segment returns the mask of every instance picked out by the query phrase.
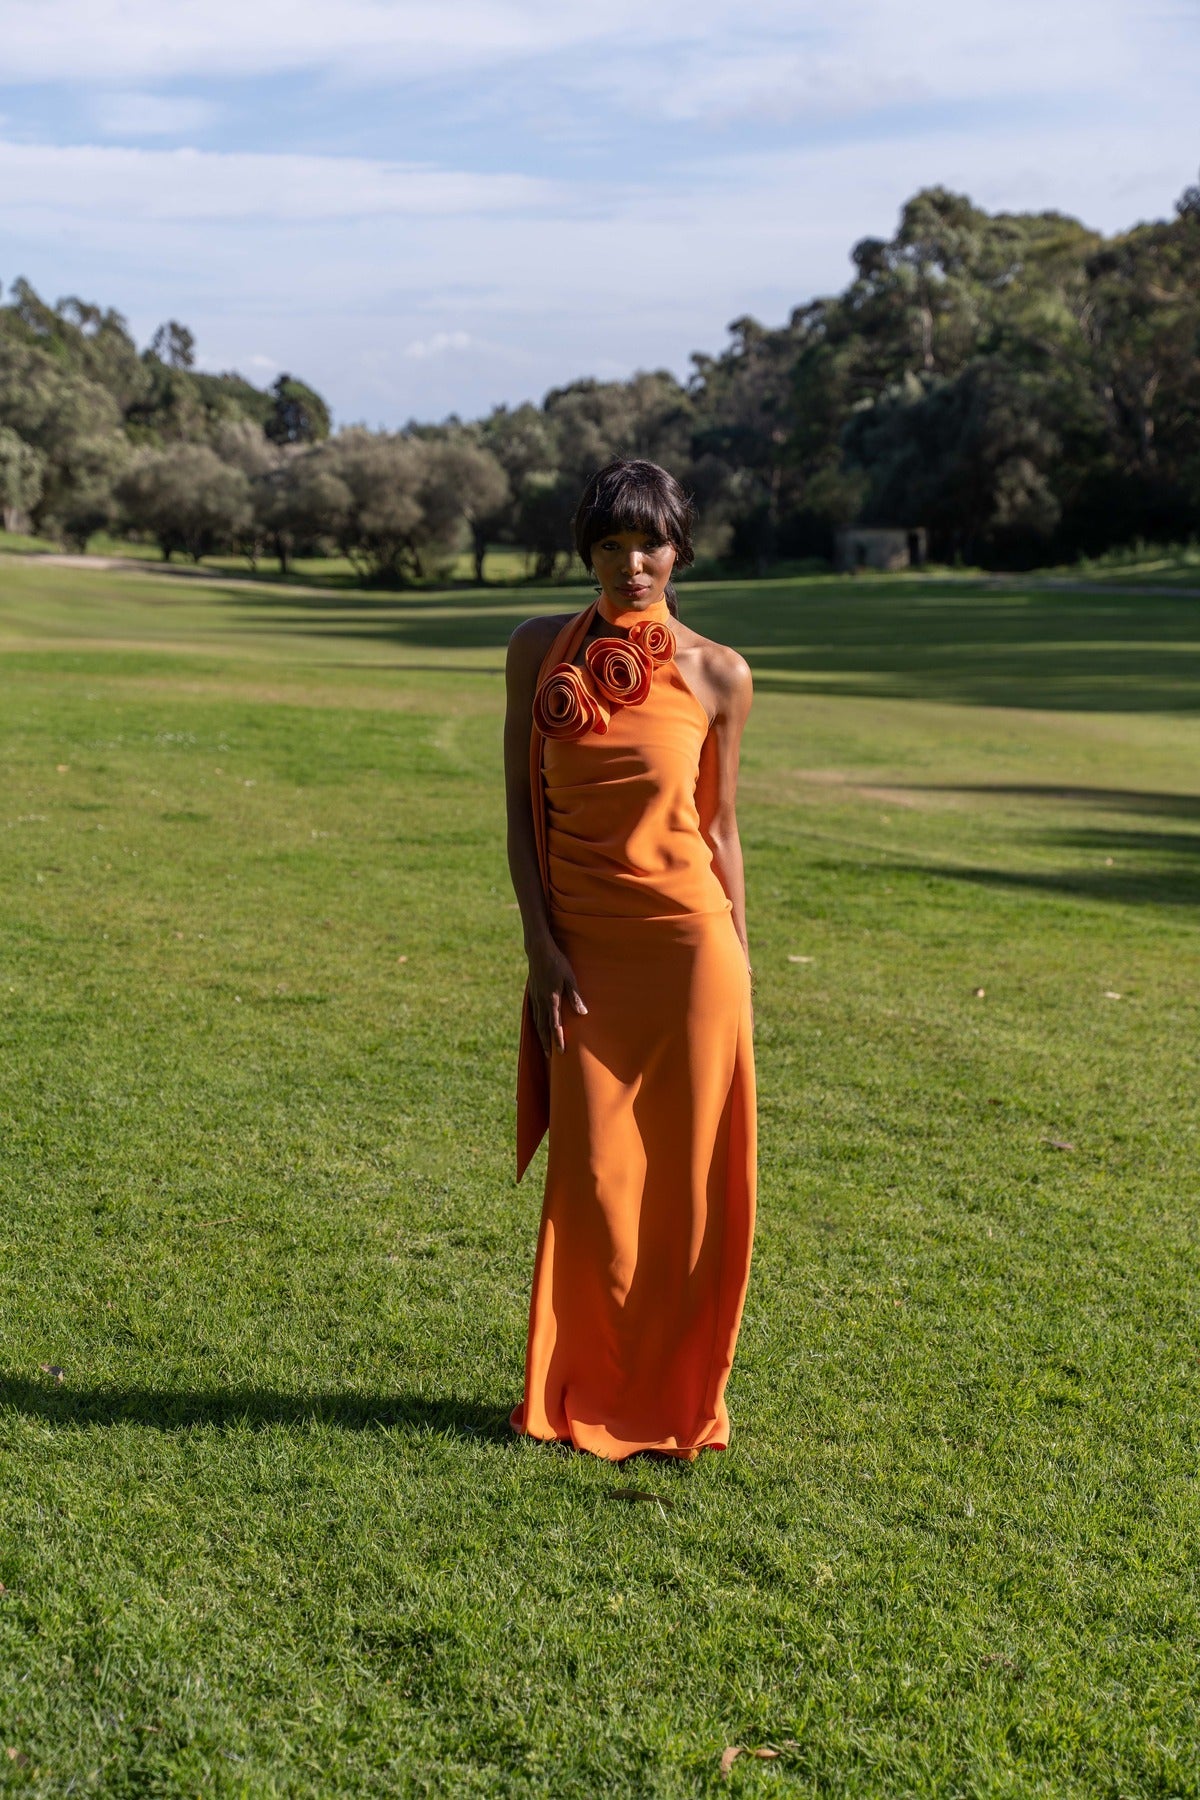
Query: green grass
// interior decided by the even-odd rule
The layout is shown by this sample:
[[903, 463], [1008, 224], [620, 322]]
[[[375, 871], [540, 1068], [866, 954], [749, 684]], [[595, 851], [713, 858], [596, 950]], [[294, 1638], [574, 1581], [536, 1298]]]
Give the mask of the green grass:
[[1194, 538], [1187, 544], [1148, 545], [1142, 542], [1116, 549], [1095, 557], [1083, 557], [1065, 572], [1080, 579], [1122, 582], [1200, 586], [1200, 543]]
[[[741, 800], [756, 969], [762, 1140], [761, 1231], [731, 1398], [732, 1447], [687, 1467], [640, 1459], [621, 1469], [513, 1439], [539, 1186], [512, 1184], [511, 1105], [521, 953], [503, 859], [499, 756], [502, 644], [527, 595], [325, 596], [236, 582], [13, 565], [0, 571], [0, 1232], [0, 1791], [44, 1796], [498, 1795], [1197, 1796], [1198, 1046], [1200, 1039], [1200, 606], [1194, 600], [846, 580], [693, 587], [687, 616], [748, 649], [758, 680]], [[729, 1744], [780, 1747], [778, 1760], [718, 1764]]]

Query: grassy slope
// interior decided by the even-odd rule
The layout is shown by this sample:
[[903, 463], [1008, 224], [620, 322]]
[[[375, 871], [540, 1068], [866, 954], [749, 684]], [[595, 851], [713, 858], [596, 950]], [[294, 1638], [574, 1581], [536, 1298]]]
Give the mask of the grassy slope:
[[[521, 957], [503, 864], [498, 798], [499, 645], [525, 596], [378, 601], [20, 566], [0, 584], [0, 1001], [0, 1232], [0, 1662], [0, 1748], [0, 1788], [43, 1794], [645, 1794], [1196, 1795], [1197, 1107], [1200, 609], [1195, 602], [824, 582], [694, 589], [688, 616], [750, 650], [759, 686], [743, 781], [759, 1011], [763, 1175], [757, 1264], [732, 1388], [733, 1447], [690, 1468], [640, 1461], [622, 1470], [509, 1439], [503, 1416], [518, 1392], [538, 1187], [511, 1184], [509, 1103]], [[783, 1758], [716, 1773], [723, 1745], [787, 1741]]]

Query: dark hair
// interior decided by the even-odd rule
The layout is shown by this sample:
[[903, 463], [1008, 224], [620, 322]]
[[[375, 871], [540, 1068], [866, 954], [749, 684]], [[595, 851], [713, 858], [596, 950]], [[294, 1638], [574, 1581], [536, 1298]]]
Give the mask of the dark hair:
[[[695, 516], [693, 503], [674, 476], [655, 463], [635, 458], [617, 458], [593, 475], [585, 486], [573, 522], [574, 543], [585, 568], [591, 569], [591, 549], [600, 539], [614, 532], [637, 531], [672, 544], [676, 552], [676, 565], [684, 568], [693, 562], [692, 530]], [[665, 595], [670, 611], [679, 616], [674, 587], [668, 582]]]

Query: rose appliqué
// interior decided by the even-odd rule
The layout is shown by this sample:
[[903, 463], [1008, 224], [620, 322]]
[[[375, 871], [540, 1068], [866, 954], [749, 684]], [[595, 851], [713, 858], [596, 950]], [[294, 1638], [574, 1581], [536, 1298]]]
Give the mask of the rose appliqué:
[[600, 697], [611, 705], [637, 706], [643, 703], [650, 692], [654, 663], [647, 651], [634, 642], [625, 639], [603, 638], [589, 644], [585, 652], [585, 660]]
[[667, 625], [655, 620], [643, 620], [633, 624], [628, 631], [628, 641], [644, 651], [655, 666], [661, 666], [673, 658], [676, 646], [674, 635]]
[[551, 669], [536, 691], [533, 706], [533, 721], [543, 737], [566, 740], [582, 737], [591, 729], [602, 735], [608, 730], [609, 715], [603, 699], [583, 672], [572, 664], [564, 662]]

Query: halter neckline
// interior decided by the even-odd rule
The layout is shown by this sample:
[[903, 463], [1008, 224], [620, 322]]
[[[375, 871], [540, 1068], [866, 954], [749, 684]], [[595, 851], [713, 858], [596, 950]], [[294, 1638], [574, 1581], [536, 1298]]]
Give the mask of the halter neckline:
[[620, 607], [610, 600], [606, 593], [602, 593], [596, 603], [597, 614], [607, 623], [619, 629], [627, 630], [641, 622], [651, 621], [666, 624], [672, 616], [664, 598], [643, 607]]

